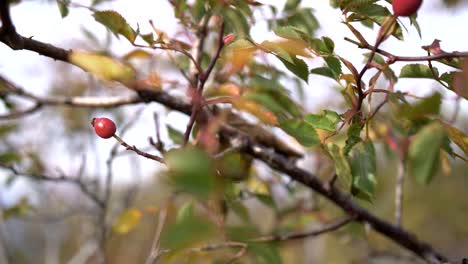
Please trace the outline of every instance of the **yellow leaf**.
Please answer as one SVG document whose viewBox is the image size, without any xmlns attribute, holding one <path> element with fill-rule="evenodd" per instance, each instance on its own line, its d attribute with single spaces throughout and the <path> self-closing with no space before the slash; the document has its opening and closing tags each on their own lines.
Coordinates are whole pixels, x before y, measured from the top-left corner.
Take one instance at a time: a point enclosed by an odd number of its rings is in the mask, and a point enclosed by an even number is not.
<svg viewBox="0 0 468 264">
<path fill-rule="evenodd" d="M 86 52 L 78 51 L 73 51 L 70 55 L 69 59 L 71 63 L 81 68 L 86 71 L 91 73 L 101 79 L 109 81 L 116 81 L 124 83 L 131 81 L 135 78 L 135 73 L 134 69 L 130 66 L 122 63 L 116 60 L 106 56 L 95 53 Z"/>
<path fill-rule="evenodd" d="M 468 154 L 468 136 L 464 135 L 464 133 L 456 128 L 448 125 L 445 125 L 446 130 L 450 139 L 459 147 L 460 147 L 467 156 Z"/>
<path fill-rule="evenodd" d="M 138 210 L 134 208 L 129 208 L 120 214 L 113 226 L 112 229 L 115 233 L 121 234 L 125 234 L 129 232 L 134 229 L 139 222 L 142 216 L 142 213 Z"/>
<path fill-rule="evenodd" d="M 144 59 L 151 58 L 152 56 L 152 54 L 144 50 L 140 49 L 135 49 L 123 56 L 122 59 L 126 61 L 133 59 Z"/>
<path fill-rule="evenodd" d="M 253 101 L 247 100 L 243 98 L 239 98 L 235 100 L 233 100 L 233 106 L 237 109 L 246 111 L 250 113 L 256 117 L 263 122 L 269 125 L 275 126 L 279 124 L 278 121 L 277 117 L 271 111 L 267 111 L 264 107 L 257 103 Z"/>
<path fill-rule="evenodd" d="M 267 185 L 262 181 L 256 177 L 250 177 L 247 182 L 247 186 L 249 189 L 251 191 L 258 194 L 269 194 L 269 189 Z"/>
<path fill-rule="evenodd" d="M 254 54 L 257 49 L 252 43 L 244 39 L 241 39 L 234 42 L 228 46 L 225 57 L 225 61 L 227 62 L 230 67 L 229 71 L 231 75 L 232 74 L 237 72 L 241 70 L 250 61 Z"/>
</svg>

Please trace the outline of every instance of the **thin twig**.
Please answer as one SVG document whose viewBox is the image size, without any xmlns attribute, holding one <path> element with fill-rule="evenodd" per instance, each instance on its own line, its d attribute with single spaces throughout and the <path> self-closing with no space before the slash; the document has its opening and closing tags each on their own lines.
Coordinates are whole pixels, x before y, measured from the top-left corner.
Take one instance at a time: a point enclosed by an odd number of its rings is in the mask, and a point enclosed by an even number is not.
<svg viewBox="0 0 468 264">
<path fill-rule="evenodd" d="M 128 150 L 130 150 L 134 152 L 139 155 L 152 160 L 165 164 L 165 163 L 164 159 L 156 155 L 151 154 L 140 150 L 135 146 L 131 146 L 121 139 L 119 136 L 115 135 L 113 137 L 124 147 Z"/>
<path fill-rule="evenodd" d="M 81 192 L 92 201 L 100 208 L 103 208 L 103 201 L 93 192 L 89 190 L 86 184 L 79 178 L 66 177 L 66 176 L 53 177 L 45 174 L 35 173 L 27 173 L 18 171 L 14 166 L 3 164 L 0 163 L 0 167 L 8 170 L 15 175 L 25 177 L 29 179 L 37 181 L 41 181 L 61 183 L 68 183 L 78 187 Z"/>
<path fill-rule="evenodd" d="M 253 242 L 270 242 L 287 241 L 317 236 L 334 231 L 342 227 L 355 220 L 356 217 L 352 216 L 347 216 L 332 223 L 327 225 L 324 227 L 317 230 L 308 231 L 302 232 L 293 232 L 288 234 L 282 235 L 275 235 L 256 238 L 249 241 Z"/>
<path fill-rule="evenodd" d="M 145 264 L 150 264 L 155 263 L 155 262 L 158 258 L 160 255 L 159 244 L 162 231 L 163 228 L 166 220 L 167 214 L 167 207 L 164 207 L 159 213 L 158 222 L 153 238 L 152 247 L 151 245 L 150 253 L 147 258 L 145 262 Z"/>
</svg>

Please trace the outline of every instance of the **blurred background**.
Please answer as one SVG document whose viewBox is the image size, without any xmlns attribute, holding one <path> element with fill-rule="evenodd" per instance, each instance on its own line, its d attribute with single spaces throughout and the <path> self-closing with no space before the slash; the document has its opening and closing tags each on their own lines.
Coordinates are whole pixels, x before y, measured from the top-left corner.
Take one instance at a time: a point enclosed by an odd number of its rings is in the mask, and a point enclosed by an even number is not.
<svg viewBox="0 0 468 264">
<path fill-rule="evenodd" d="M 161 174 L 162 166 L 116 147 L 114 139 L 103 140 L 95 136 L 89 123 L 94 116 L 111 116 L 119 126 L 118 132 L 130 145 L 147 146 L 149 136 L 155 136 L 154 112 L 158 112 L 162 141 L 174 142 L 173 130 L 184 131 L 188 118 L 154 103 L 132 105 L 109 109 L 93 109 L 60 107 L 46 107 L 32 114 L 13 120 L 0 120 L 0 147 L 2 151 L 12 147 L 28 157 L 28 172 L 32 174 L 45 171 L 52 174 L 85 179 L 90 182 L 103 182 L 109 173 L 113 174 L 112 195 L 109 211 L 114 228 L 106 247 L 107 263 L 144 263 L 151 245 L 158 220 L 158 214 L 172 194 Z M 30 177 L 19 176 L 4 168 L 0 173 L 0 207 L 3 211 L 3 221 L 0 226 L 2 251 L 10 263 L 96 263 L 95 252 L 99 247 L 99 213 L 92 201 L 73 183 L 42 182 Z M 456 260 L 468 256 L 468 189 L 467 164 L 459 160 L 450 160 L 451 169 L 441 172 L 429 186 L 418 184 L 409 176 L 405 187 L 403 226 Z M 93 18 L 89 10 L 80 6 L 90 6 L 92 1 L 76 0 L 68 16 L 62 19 L 55 1 L 27 0 L 13 5 L 11 10 L 12 18 L 19 33 L 66 49 L 104 51 L 119 57 L 124 56 L 134 49 L 127 41 L 115 37 Z M 240 263 L 419 263 L 410 254 L 364 226 L 352 224 L 336 232 L 319 237 L 284 243 L 275 251 L 269 248 L 262 249 L 265 259 L 245 258 Z M 0 74 L 24 89 L 37 95 L 78 96 L 125 96 L 133 93 L 120 85 L 104 85 L 78 68 L 26 51 L 14 51 L 0 44 Z M 405 41 L 390 39 L 382 45 L 383 49 L 399 55 L 423 56 L 427 53 L 420 47 L 438 38 L 444 51 L 468 51 L 468 1 L 425 0 L 418 14 L 421 37 L 407 19 L 401 21 L 408 27 L 404 32 Z M 259 233 L 267 234 L 280 223 L 284 228 L 293 227 L 314 228 L 316 220 L 339 214 L 339 210 L 307 189 L 287 182 L 282 177 L 274 175 L 278 180 L 268 186 L 278 208 L 294 211 L 305 203 L 308 208 L 319 207 L 324 210 L 279 215 L 271 207 L 255 199 L 245 199 L 246 214 Z M 183 34 L 169 2 L 161 0 L 108 1 L 95 5 L 98 10 L 114 10 L 122 14 L 132 27 L 139 26 L 142 33 L 152 31 L 149 20 L 171 37 Z M 327 36 L 334 40 L 337 53 L 357 65 L 363 65 L 363 51 L 343 39 L 352 35 L 342 21 L 340 10 L 332 8 L 327 0 L 304 1 L 302 6 L 314 8 L 313 13 L 319 24 L 315 32 L 316 37 Z M 394 188 L 397 159 L 382 146 L 376 146 L 378 153 L 378 189 L 373 204 L 363 203 L 370 211 L 386 219 L 392 219 L 394 211 Z M 308 84 L 303 83 L 305 94 L 303 105 L 307 112 L 319 112 L 325 109 L 343 110 L 343 102 L 333 81 L 316 75 L 310 75 Z M 439 90 L 443 95 L 443 116 L 451 117 L 456 109 L 457 96 L 442 88 L 436 81 L 423 79 L 401 79 L 396 86 L 397 90 L 423 96 Z M 157 72 L 166 79 L 177 79 L 178 75 L 164 52 L 154 52 L 151 59 L 139 62 L 139 70 L 146 72 Z M 254 12 L 257 22 L 250 32 L 255 41 L 271 40 L 276 37 L 268 28 L 265 18 L 272 14 L 267 9 L 261 9 Z M 216 263 L 216 257 L 236 252 L 229 249 L 201 254 L 192 253 L 185 259 L 165 259 L 168 263 Z M 454 125 L 466 134 L 468 130 L 467 102 L 461 99 L 459 113 Z M 167 212 L 172 215 L 190 198 L 178 196 Z M 314 171 L 317 157 L 311 152 L 300 165 Z M 257 181 L 245 183 L 260 194 L 265 187 Z M 364 36 L 373 39 L 377 31 L 364 27 L 359 27 Z M 286 1 L 273 0 L 259 2 L 276 6 L 280 11 Z M 259 166 L 257 173 L 264 179 L 271 177 L 271 172 Z M 311 67 L 322 65 L 322 60 L 307 60 Z M 0 113 L 7 113 L 7 106 L 0 104 Z M 397 72 L 404 64 L 397 63 L 393 69 Z M 282 262 L 275 261 L 275 254 L 281 254 Z M 294 196 L 289 195 L 289 188 L 295 188 Z M 277 61 L 273 61 L 279 68 L 285 68 Z M 2 134 L 3 129 L 14 132 Z M 442 72 L 445 66 L 437 65 Z"/>
</svg>

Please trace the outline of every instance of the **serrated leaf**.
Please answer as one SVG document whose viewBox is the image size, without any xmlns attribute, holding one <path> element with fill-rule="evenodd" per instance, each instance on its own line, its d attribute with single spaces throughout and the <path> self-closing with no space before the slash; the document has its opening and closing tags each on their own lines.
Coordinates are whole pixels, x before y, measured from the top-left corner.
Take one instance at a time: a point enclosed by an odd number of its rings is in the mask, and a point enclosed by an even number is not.
<svg viewBox="0 0 468 264">
<path fill-rule="evenodd" d="M 101 79 L 109 81 L 116 81 L 124 83 L 131 81 L 135 78 L 135 73 L 134 69 L 130 66 L 122 63 L 116 60 L 106 56 L 95 53 L 84 52 L 78 51 L 72 51 L 69 56 L 69 59 L 71 63 L 77 66 Z"/>
<path fill-rule="evenodd" d="M 346 157 L 344 155 L 340 148 L 335 144 L 329 144 L 328 146 L 328 150 L 334 161 L 336 174 L 338 177 L 339 182 L 342 182 L 346 190 L 350 190 L 352 185 L 352 180 L 353 178 L 351 172 L 351 168 Z"/>
<path fill-rule="evenodd" d="M 340 115 L 333 111 L 328 110 L 324 110 L 322 114 L 320 115 L 313 114 L 309 114 L 305 115 L 304 120 L 313 127 L 329 131 L 334 131 L 336 130 L 336 126 L 340 121 Z"/>
<path fill-rule="evenodd" d="M 180 191 L 187 192 L 201 199 L 207 199 L 212 195 L 215 188 L 214 168 L 210 156 L 205 152 L 200 149 L 192 147 L 186 147 L 188 148 L 175 149 L 170 151 L 165 154 L 165 159 L 168 169 L 167 174 L 171 183 L 173 184 L 174 188 Z"/>
<path fill-rule="evenodd" d="M 130 26 L 125 19 L 119 13 L 114 11 L 109 10 L 107 11 L 98 11 L 94 12 L 93 17 L 94 15 L 95 20 L 102 24 L 116 35 L 122 35 L 132 43 L 134 43 L 136 37 L 136 33 Z"/>
<path fill-rule="evenodd" d="M 434 75 L 432 72 L 429 66 L 421 64 L 408 64 L 403 67 L 400 73 L 399 77 L 402 78 L 426 78 L 433 79 L 439 77 L 437 68 L 433 67 L 434 73 Z"/>
<path fill-rule="evenodd" d="M 353 148 L 351 152 L 349 161 L 350 163 L 353 180 L 353 188 L 358 191 L 357 197 L 370 201 L 373 197 L 375 191 L 375 187 L 377 183 L 376 176 L 376 161 L 375 150 L 372 141 L 365 141 L 360 143 Z"/>
<path fill-rule="evenodd" d="M 308 82 L 308 78 L 309 72 L 307 64 L 301 59 L 294 57 L 293 60 L 294 63 L 291 63 L 281 58 L 279 58 L 283 63 L 286 67 L 289 70 L 293 73 L 298 77 L 306 82 Z"/>
<path fill-rule="evenodd" d="M 290 119 L 280 123 L 280 127 L 287 133 L 292 136 L 301 144 L 307 147 L 310 147 L 318 145 L 321 143 L 318 135 L 314 128 L 303 120 L 299 119 Z"/>
<path fill-rule="evenodd" d="M 463 132 L 452 126 L 446 124 L 445 127 L 447 133 L 451 141 L 452 140 L 465 154 L 466 155 L 468 155 L 468 136 L 463 133 Z"/>
<path fill-rule="evenodd" d="M 140 221 L 142 214 L 138 209 L 134 208 L 129 208 L 122 212 L 118 217 L 115 223 L 113 224 L 112 229 L 115 233 L 123 235 L 128 233 L 134 229 Z"/>
<path fill-rule="evenodd" d="M 440 151 L 444 143 L 446 136 L 443 126 L 437 121 L 423 127 L 414 137 L 409 147 L 408 157 L 409 167 L 409 174 L 416 178 L 417 182 L 428 184 L 437 172 L 439 167 L 440 159 Z"/>
<path fill-rule="evenodd" d="M 339 78 L 342 72 L 341 64 L 339 59 L 335 57 L 331 56 L 326 56 L 328 57 L 324 57 L 324 59 L 330 69 L 333 73 L 334 78 L 337 79 Z"/>
<path fill-rule="evenodd" d="M 334 79 L 336 79 L 335 76 L 334 72 L 328 67 L 319 67 L 311 70 L 311 73 L 320 75 Z"/>
</svg>

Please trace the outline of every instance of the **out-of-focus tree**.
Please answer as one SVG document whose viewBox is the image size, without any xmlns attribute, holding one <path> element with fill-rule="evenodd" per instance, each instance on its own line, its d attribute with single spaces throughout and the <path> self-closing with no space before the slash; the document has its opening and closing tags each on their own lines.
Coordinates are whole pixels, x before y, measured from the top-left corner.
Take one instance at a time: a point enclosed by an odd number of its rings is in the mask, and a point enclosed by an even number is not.
<svg viewBox="0 0 468 264">
<path fill-rule="evenodd" d="M 59 46 L 21 34 L 10 14 L 13 5 L 23 5 L 21 1 L 0 1 L 0 41 L 14 52 L 27 50 L 55 60 L 50 69 L 56 73 L 49 90 L 41 92 L 31 87 L 22 87 L 8 76 L 0 75 L 0 139 L 0 166 L 6 192 L 21 181 L 28 190 L 18 203 L 0 208 L 0 262 L 21 263 L 260 263 L 416 263 L 466 263 L 466 227 L 468 202 L 464 195 L 468 143 L 460 107 L 468 95 L 468 51 L 446 51 L 437 39 L 422 47 L 425 56 L 403 56 L 381 45 L 391 38 L 404 42 L 405 29 L 412 34 L 422 34 L 416 15 L 422 0 L 333 0 L 329 5 L 341 11 L 343 24 L 349 29 L 348 46 L 362 50 L 363 63 L 358 63 L 335 50 L 336 39 L 316 35 L 320 23 L 312 8 L 304 7 L 300 0 L 288 0 L 281 8 L 264 1 L 244 0 L 204 1 L 169 0 L 178 25 L 175 33 L 166 32 L 163 24 L 141 21 L 150 31 L 128 23 L 124 14 L 106 8 L 107 1 L 92 1 L 86 5 L 68 0 L 56 0 L 62 18 L 82 8 L 108 31 L 106 36 L 97 36 L 91 28 L 81 30 L 87 42 Z M 308 111 L 308 98 L 319 89 L 311 80 L 319 76 L 332 82 L 337 95 L 319 112 Z M 420 89 L 430 91 L 423 97 L 395 89 L 397 81 L 414 78 Z M 251 27 L 265 21 L 265 30 L 277 36 L 260 42 L 251 35 Z M 455 110 L 448 114 L 441 107 L 443 100 L 453 100 Z M 128 50 L 125 54 L 117 54 L 112 44 L 117 39 Z M 127 184 L 116 184 L 116 178 L 127 174 Z M 433 221 L 422 221 L 435 210 L 440 210 Z M 448 5 L 463 4 L 459 1 L 443 1 Z M 434 89 L 420 79 L 431 79 Z M 326 239 L 314 240 L 325 233 Z M 140 175 L 152 174 L 151 180 Z M 102 112 L 111 119 L 101 119 Z"/>
</svg>

